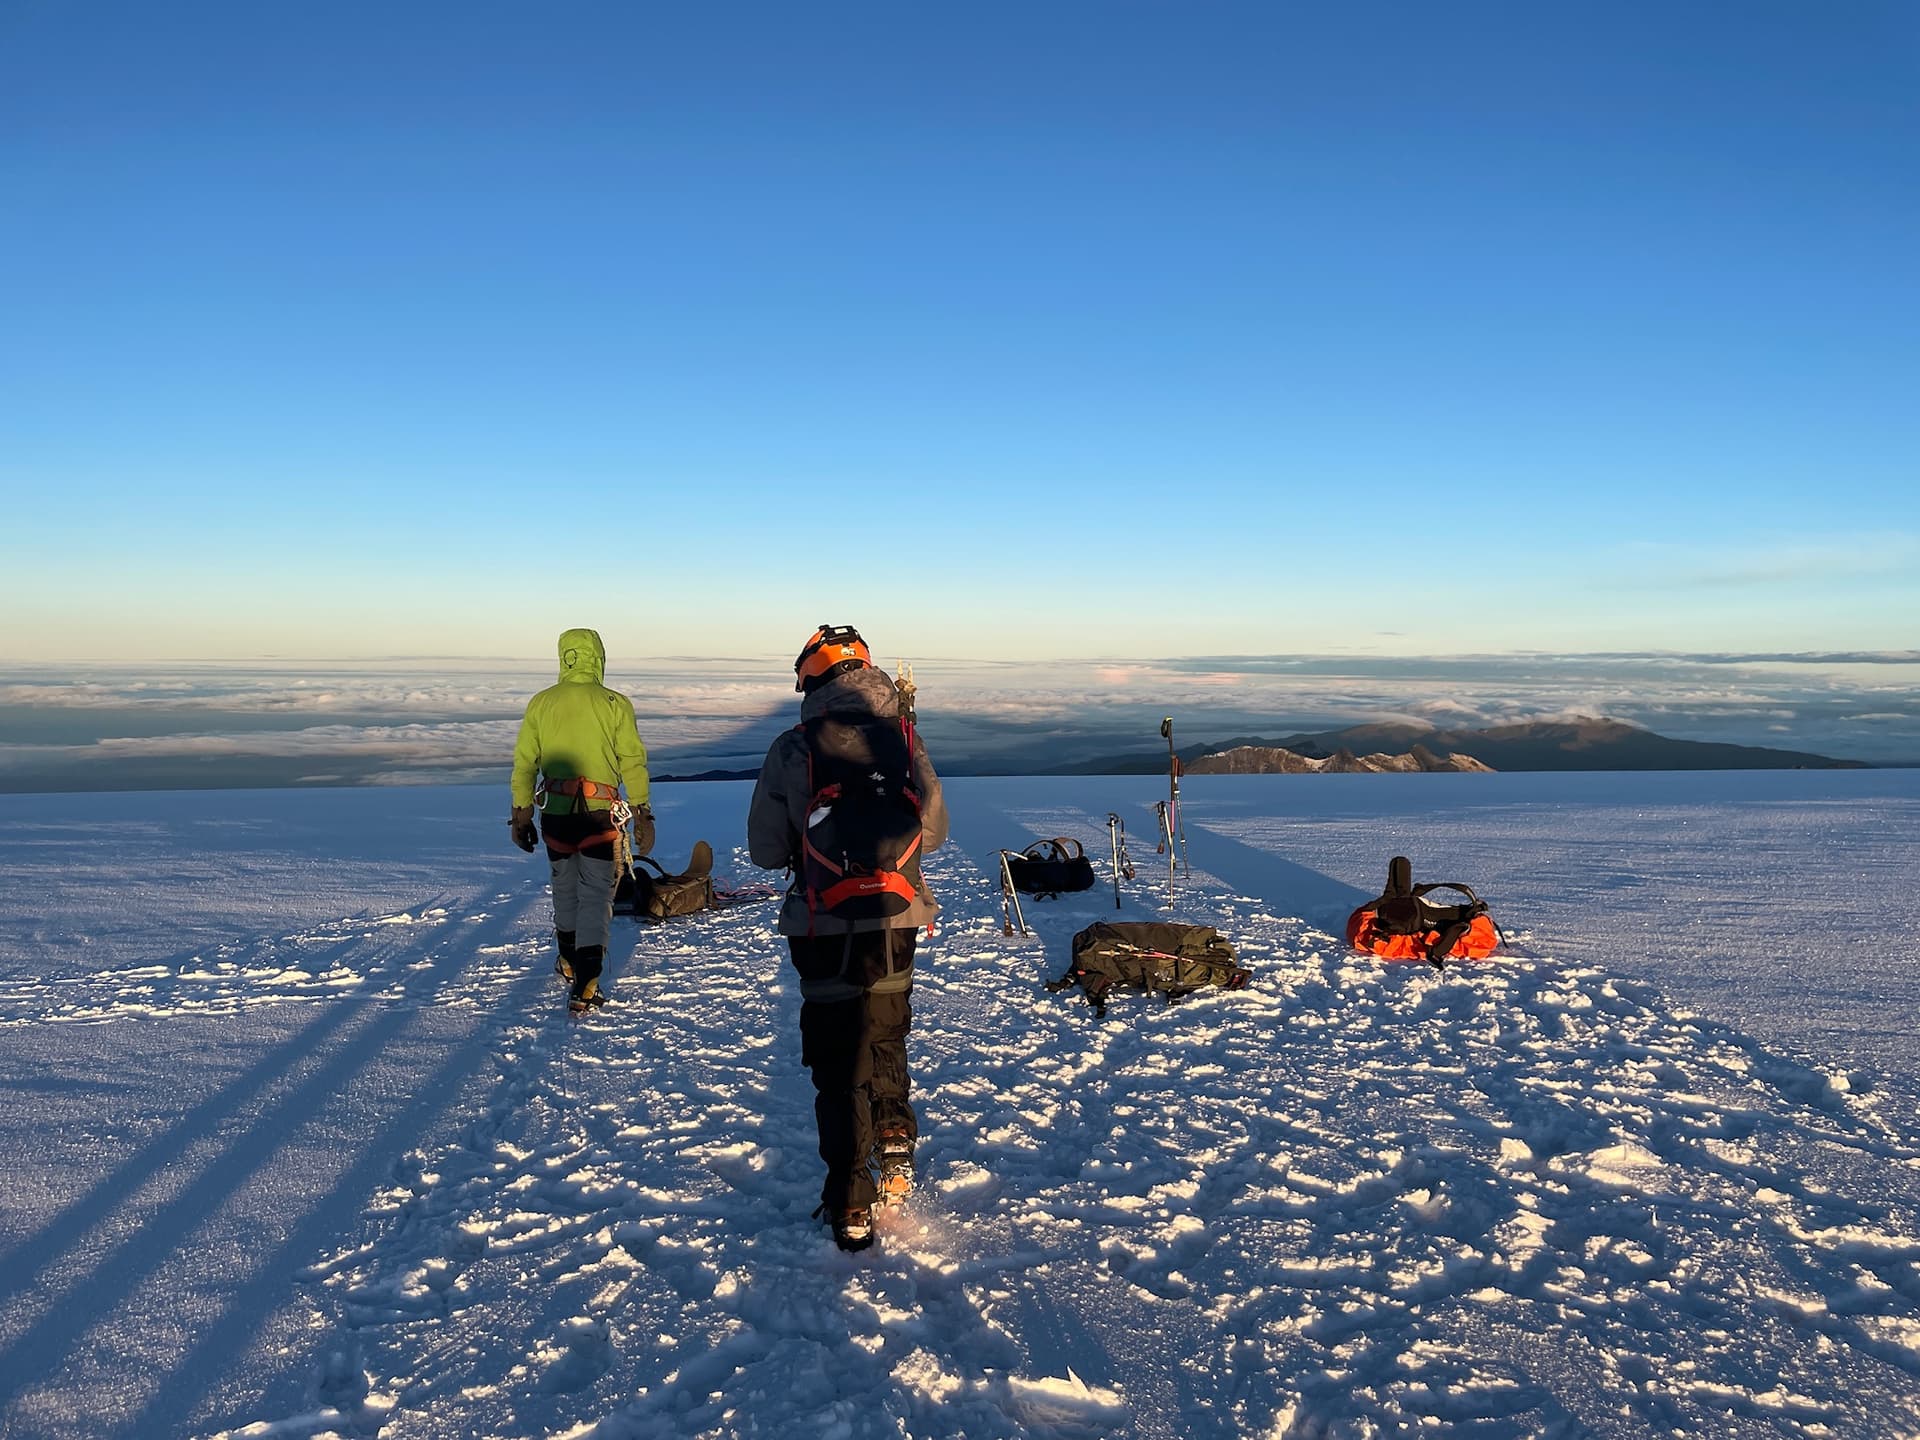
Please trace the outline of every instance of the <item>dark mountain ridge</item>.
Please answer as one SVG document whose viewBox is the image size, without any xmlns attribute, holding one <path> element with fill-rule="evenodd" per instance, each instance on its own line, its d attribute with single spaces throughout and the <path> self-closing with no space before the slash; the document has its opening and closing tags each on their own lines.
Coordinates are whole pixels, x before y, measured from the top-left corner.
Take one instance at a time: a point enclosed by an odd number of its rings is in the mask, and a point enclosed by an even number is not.
<svg viewBox="0 0 1920 1440">
<path fill-rule="evenodd" d="M 1240 746 L 1210 752 L 1183 763 L 1187 774 L 1418 773 L 1487 773 L 1492 768 L 1464 754 L 1437 755 L 1416 742 L 1405 754 L 1373 753 L 1361 755 L 1343 747 L 1324 757 L 1309 756 L 1282 747 Z"/>
<path fill-rule="evenodd" d="M 1234 737 L 1182 747 L 1178 752 L 1184 764 L 1237 748 L 1283 749 L 1305 758 L 1325 760 L 1338 754 L 1409 753 L 1416 745 L 1432 753 L 1467 755 L 1498 771 L 1786 769 L 1790 768 L 1870 768 L 1859 762 L 1792 750 L 1676 739 L 1602 716 L 1524 722 L 1476 729 L 1445 729 L 1406 722 L 1369 723 L 1326 732 L 1296 734 L 1280 738 Z M 1062 773 L 1154 773 L 1165 768 L 1165 752 L 1145 751 L 1067 766 Z"/>
</svg>

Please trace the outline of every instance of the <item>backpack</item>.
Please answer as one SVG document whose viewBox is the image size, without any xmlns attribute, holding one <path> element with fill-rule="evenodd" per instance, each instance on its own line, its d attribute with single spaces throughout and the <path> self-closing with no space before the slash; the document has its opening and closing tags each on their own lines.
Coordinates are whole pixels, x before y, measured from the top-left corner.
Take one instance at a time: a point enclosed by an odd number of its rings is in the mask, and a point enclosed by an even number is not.
<svg viewBox="0 0 1920 1440">
<path fill-rule="evenodd" d="M 1054 898 L 1061 894 L 1091 889 L 1095 883 L 1094 871 L 1079 842 L 1069 837 L 1056 837 L 1030 845 L 1023 853 L 1006 852 L 1007 874 L 1014 888 L 1039 898 Z"/>
<path fill-rule="evenodd" d="M 800 869 L 810 917 L 825 914 L 844 922 L 893 918 L 907 911 L 923 890 L 919 859 L 922 840 L 921 798 L 913 780 L 912 755 L 902 723 L 890 719 L 833 713 L 812 718 L 800 726 L 808 751 L 809 798 Z"/>
<path fill-rule="evenodd" d="M 1211 927 L 1157 922 L 1097 922 L 1074 935 L 1069 971 L 1045 987 L 1054 993 L 1078 983 L 1098 1016 L 1104 1016 L 1108 993 L 1118 985 L 1163 994 L 1170 1003 L 1209 986 L 1238 990 L 1250 983 L 1250 971 L 1237 965 L 1233 947 Z"/>
<path fill-rule="evenodd" d="M 1385 890 L 1379 898 L 1356 909 L 1347 920 L 1346 933 L 1351 946 L 1388 960 L 1420 959 L 1443 970 L 1447 959 L 1484 959 L 1493 952 L 1502 937 L 1485 904 L 1467 885 L 1450 882 L 1433 882 L 1416 885 L 1411 881 L 1411 861 L 1398 855 L 1390 861 Z M 1452 890 L 1467 896 L 1466 904 L 1445 905 L 1425 898 L 1434 890 Z"/>
<path fill-rule="evenodd" d="M 630 902 L 635 919 L 650 918 L 656 921 L 693 914 L 715 907 L 717 901 L 711 876 L 712 850 L 707 841 L 697 841 L 687 870 L 671 876 L 651 856 L 636 856 L 634 867 L 622 881 L 615 895 L 615 905 Z"/>
</svg>

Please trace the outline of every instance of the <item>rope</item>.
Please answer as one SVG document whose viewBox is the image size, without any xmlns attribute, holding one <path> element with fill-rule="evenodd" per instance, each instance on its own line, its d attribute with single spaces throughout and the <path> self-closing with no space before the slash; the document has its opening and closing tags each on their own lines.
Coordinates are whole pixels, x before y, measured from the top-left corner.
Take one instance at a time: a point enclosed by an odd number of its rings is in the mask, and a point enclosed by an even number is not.
<svg viewBox="0 0 1920 1440">
<path fill-rule="evenodd" d="M 625 800 L 616 799 L 610 808 L 610 815 L 615 825 L 615 881 L 616 887 L 621 878 L 633 871 L 633 856 L 631 832 L 628 827 L 632 817 L 632 809 Z"/>
</svg>

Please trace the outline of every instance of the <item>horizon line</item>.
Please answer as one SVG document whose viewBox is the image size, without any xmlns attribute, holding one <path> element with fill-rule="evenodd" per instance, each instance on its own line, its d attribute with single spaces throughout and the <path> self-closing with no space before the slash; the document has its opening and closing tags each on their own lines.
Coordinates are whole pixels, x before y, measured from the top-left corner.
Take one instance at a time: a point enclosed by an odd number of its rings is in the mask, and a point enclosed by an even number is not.
<svg viewBox="0 0 1920 1440">
<path fill-rule="evenodd" d="M 1149 656 L 1090 653 L 1018 657 L 936 654 L 913 657 L 915 663 L 963 663 L 1010 667 L 1021 665 L 1079 663 L 1135 665 L 1334 660 L 1401 660 L 1462 661 L 1516 659 L 1570 659 L 1600 661 L 1679 660 L 1697 663 L 1920 664 L 1920 650 L 1887 649 L 1776 651 L 1680 649 L 1599 650 L 1534 649 L 1422 651 L 1358 650 L 1215 652 Z M 423 653 L 295 655 L 270 653 L 230 656 L 0 657 L 0 666 L 94 666 L 181 665 L 192 666 L 441 663 L 486 664 L 549 664 L 554 655 Z M 732 654 L 651 654 L 634 663 L 712 664 L 754 662 L 783 657 L 785 652 L 767 651 Z"/>
</svg>

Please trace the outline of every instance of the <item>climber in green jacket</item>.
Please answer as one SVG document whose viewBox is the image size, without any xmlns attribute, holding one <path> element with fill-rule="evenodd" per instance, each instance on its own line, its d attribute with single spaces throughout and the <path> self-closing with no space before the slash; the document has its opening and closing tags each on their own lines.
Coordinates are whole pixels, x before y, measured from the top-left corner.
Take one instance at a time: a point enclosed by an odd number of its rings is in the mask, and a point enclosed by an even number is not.
<svg viewBox="0 0 1920 1440">
<path fill-rule="evenodd" d="M 559 682 L 537 693 L 529 703 L 515 742 L 511 783 L 511 832 L 514 843 L 530 854 L 543 838 L 551 865 L 555 931 L 559 950 L 555 970 L 570 981 L 569 1007 L 577 1013 L 603 1003 L 598 984 L 609 939 L 613 898 L 618 878 L 616 846 L 621 828 L 613 812 L 622 784 L 634 828 L 634 854 L 649 854 L 655 839 L 645 747 L 639 736 L 631 700 L 603 684 L 606 651 L 599 635 L 591 629 L 569 629 L 559 637 Z M 538 832 L 533 824 L 536 800 L 542 811 Z"/>
</svg>

